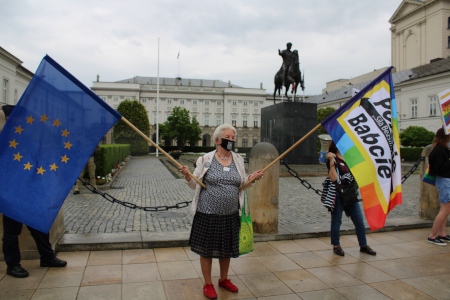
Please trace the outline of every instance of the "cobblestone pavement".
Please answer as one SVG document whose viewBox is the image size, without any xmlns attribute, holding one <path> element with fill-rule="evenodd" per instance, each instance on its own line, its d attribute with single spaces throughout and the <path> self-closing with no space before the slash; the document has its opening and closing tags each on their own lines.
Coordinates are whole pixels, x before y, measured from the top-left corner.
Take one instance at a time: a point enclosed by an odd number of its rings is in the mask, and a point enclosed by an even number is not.
<svg viewBox="0 0 450 300">
<path fill-rule="evenodd" d="M 83 187 L 79 195 L 68 194 L 63 206 L 66 233 L 109 233 L 146 231 L 151 232 L 166 232 L 189 231 L 192 223 L 192 213 L 190 207 L 157 212 L 150 212 L 139 209 L 133 209 L 114 203 L 109 202 L 100 195 L 92 193 Z M 166 158 L 146 157 L 134 157 L 130 159 L 113 181 L 111 188 L 103 191 L 121 201 L 127 201 L 143 207 L 171 206 L 181 202 L 192 200 L 194 193 L 174 171 L 175 169 Z M 294 225 L 324 223 L 330 219 L 329 214 L 322 205 L 318 194 L 302 185 L 298 179 L 293 177 L 280 177 L 279 187 L 279 227 L 285 227 Z M 396 207 L 388 214 L 388 219 L 412 216 L 418 216 L 420 178 L 418 174 L 412 174 L 403 185 L 403 204 Z M 313 188 L 321 190 L 324 176 L 314 177 L 300 177 L 307 181 Z M 193 172 L 192 161 L 195 157 L 180 159 L 181 164 L 187 164 Z"/>
</svg>

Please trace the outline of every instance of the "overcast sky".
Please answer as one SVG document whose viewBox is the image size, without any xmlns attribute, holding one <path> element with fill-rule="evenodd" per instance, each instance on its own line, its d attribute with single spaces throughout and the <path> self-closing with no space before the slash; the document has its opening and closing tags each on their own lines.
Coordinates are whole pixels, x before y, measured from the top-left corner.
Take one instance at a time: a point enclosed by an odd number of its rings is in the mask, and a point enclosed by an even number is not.
<svg viewBox="0 0 450 300">
<path fill-rule="evenodd" d="M 286 49 L 286 42 L 291 42 L 300 55 L 300 68 L 305 74 L 306 95 L 320 94 L 326 83 L 341 78 L 349 79 L 380 68 L 389 66 L 391 62 L 390 19 L 402 0 L 277 0 L 225 0 L 141 0 L 38 0 L 0 0 L 0 46 L 23 61 L 23 66 L 34 73 L 45 54 L 49 55 L 87 86 L 91 87 L 98 73 L 101 81 L 116 81 L 137 76 L 157 76 L 158 56 L 158 37 L 160 41 L 159 52 L 160 77 L 175 77 L 179 74 L 184 78 L 220 80 L 249 88 L 259 88 L 261 82 L 268 93 L 273 93 L 273 77 L 283 63 L 277 49 Z"/>
</svg>

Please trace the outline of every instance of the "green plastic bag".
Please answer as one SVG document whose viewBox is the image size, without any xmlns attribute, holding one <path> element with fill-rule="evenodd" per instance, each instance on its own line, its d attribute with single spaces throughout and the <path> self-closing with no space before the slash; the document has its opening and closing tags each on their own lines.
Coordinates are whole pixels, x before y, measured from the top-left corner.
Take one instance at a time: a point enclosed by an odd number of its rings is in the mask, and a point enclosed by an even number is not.
<svg viewBox="0 0 450 300">
<path fill-rule="evenodd" d="M 250 214 L 247 196 L 247 191 L 245 194 L 244 204 L 241 213 L 241 221 L 239 235 L 239 255 L 243 255 L 252 252 L 254 248 L 254 241 L 253 230 L 252 219 Z"/>
</svg>

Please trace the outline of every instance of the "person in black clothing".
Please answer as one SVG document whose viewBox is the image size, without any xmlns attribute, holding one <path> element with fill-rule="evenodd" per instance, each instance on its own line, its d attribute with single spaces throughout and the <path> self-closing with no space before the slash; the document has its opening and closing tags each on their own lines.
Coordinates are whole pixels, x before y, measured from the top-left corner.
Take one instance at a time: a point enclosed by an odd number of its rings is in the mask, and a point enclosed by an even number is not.
<svg viewBox="0 0 450 300">
<path fill-rule="evenodd" d="M 17 278 L 24 278 L 29 276 L 29 273 L 20 265 L 21 257 L 19 246 L 19 236 L 22 230 L 23 224 L 15 220 L 3 215 L 3 246 L 2 248 L 6 265 L 7 265 L 7 274 Z M 49 233 L 44 233 L 28 226 L 27 226 L 36 244 L 40 257 L 40 267 L 65 267 L 68 263 L 57 258 L 55 253 L 52 248 L 49 237 Z M 10 105 L 3 105 L 2 109 L 5 115 L 5 119 L 7 119 L 15 106 Z M 3 125 L 0 130 L 0 132 L 3 128 Z"/>
<path fill-rule="evenodd" d="M 435 218 L 431 231 L 428 237 L 428 242 L 438 245 L 443 246 L 450 242 L 450 236 L 446 234 L 447 219 L 450 214 L 450 136 L 446 134 L 443 128 L 437 130 L 433 143 L 433 148 L 429 156 L 429 174 L 436 177 L 436 187 L 439 193 L 440 208 L 439 212 Z"/>
<path fill-rule="evenodd" d="M 356 234 L 360 248 L 360 252 L 361 252 L 371 255 L 376 255 L 376 252 L 369 246 L 367 244 L 364 221 L 363 220 L 363 216 L 358 202 L 353 203 L 345 207 L 343 205 L 338 192 L 336 192 L 334 207 L 331 211 L 331 227 L 330 231 L 331 239 L 331 243 L 333 246 L 333 252 L 337 255 L 344 256 L 345 254 L 340 245 L 340 227 L 342 223 L 342 215 L 344 211 L 351 219 L 355 227 Z M 342 181 L 346 180 L 350 183 L 355 180 L 352 175 L 343 157 L 337 148 L 334 142 L 332 142 L 329 147 L 329 151 L 326 156 L 327 160 L 326 165 L 328 169 L 328 176 L 333 183 L 337 184 L 338 179 Z M 340 171 L 338 175 L 336 168 Z"/>
</svg>

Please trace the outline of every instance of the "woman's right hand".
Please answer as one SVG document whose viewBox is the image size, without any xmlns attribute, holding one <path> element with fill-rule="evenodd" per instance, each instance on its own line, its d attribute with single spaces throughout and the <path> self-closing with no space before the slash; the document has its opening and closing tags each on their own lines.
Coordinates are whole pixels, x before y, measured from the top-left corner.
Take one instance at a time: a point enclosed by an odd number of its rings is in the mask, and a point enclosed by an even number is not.
<svg viewBox="0 0 450 300">
<path fill-rule="evenodd" d="M 178 170 L 184 175 L 186 181 L 190 181 L 191 179 L 189 172 L 189 170 L 187 166 L 181 166 L 177 168 L 179 169 Z"/>
<path fill-rule="evenodd" d="M 335 158 L 336 156 L 334 153 L 330 152 L 329 151 L 326 155 L 326 158 L 329 160 L 331 160 Z"/>
</svg>

